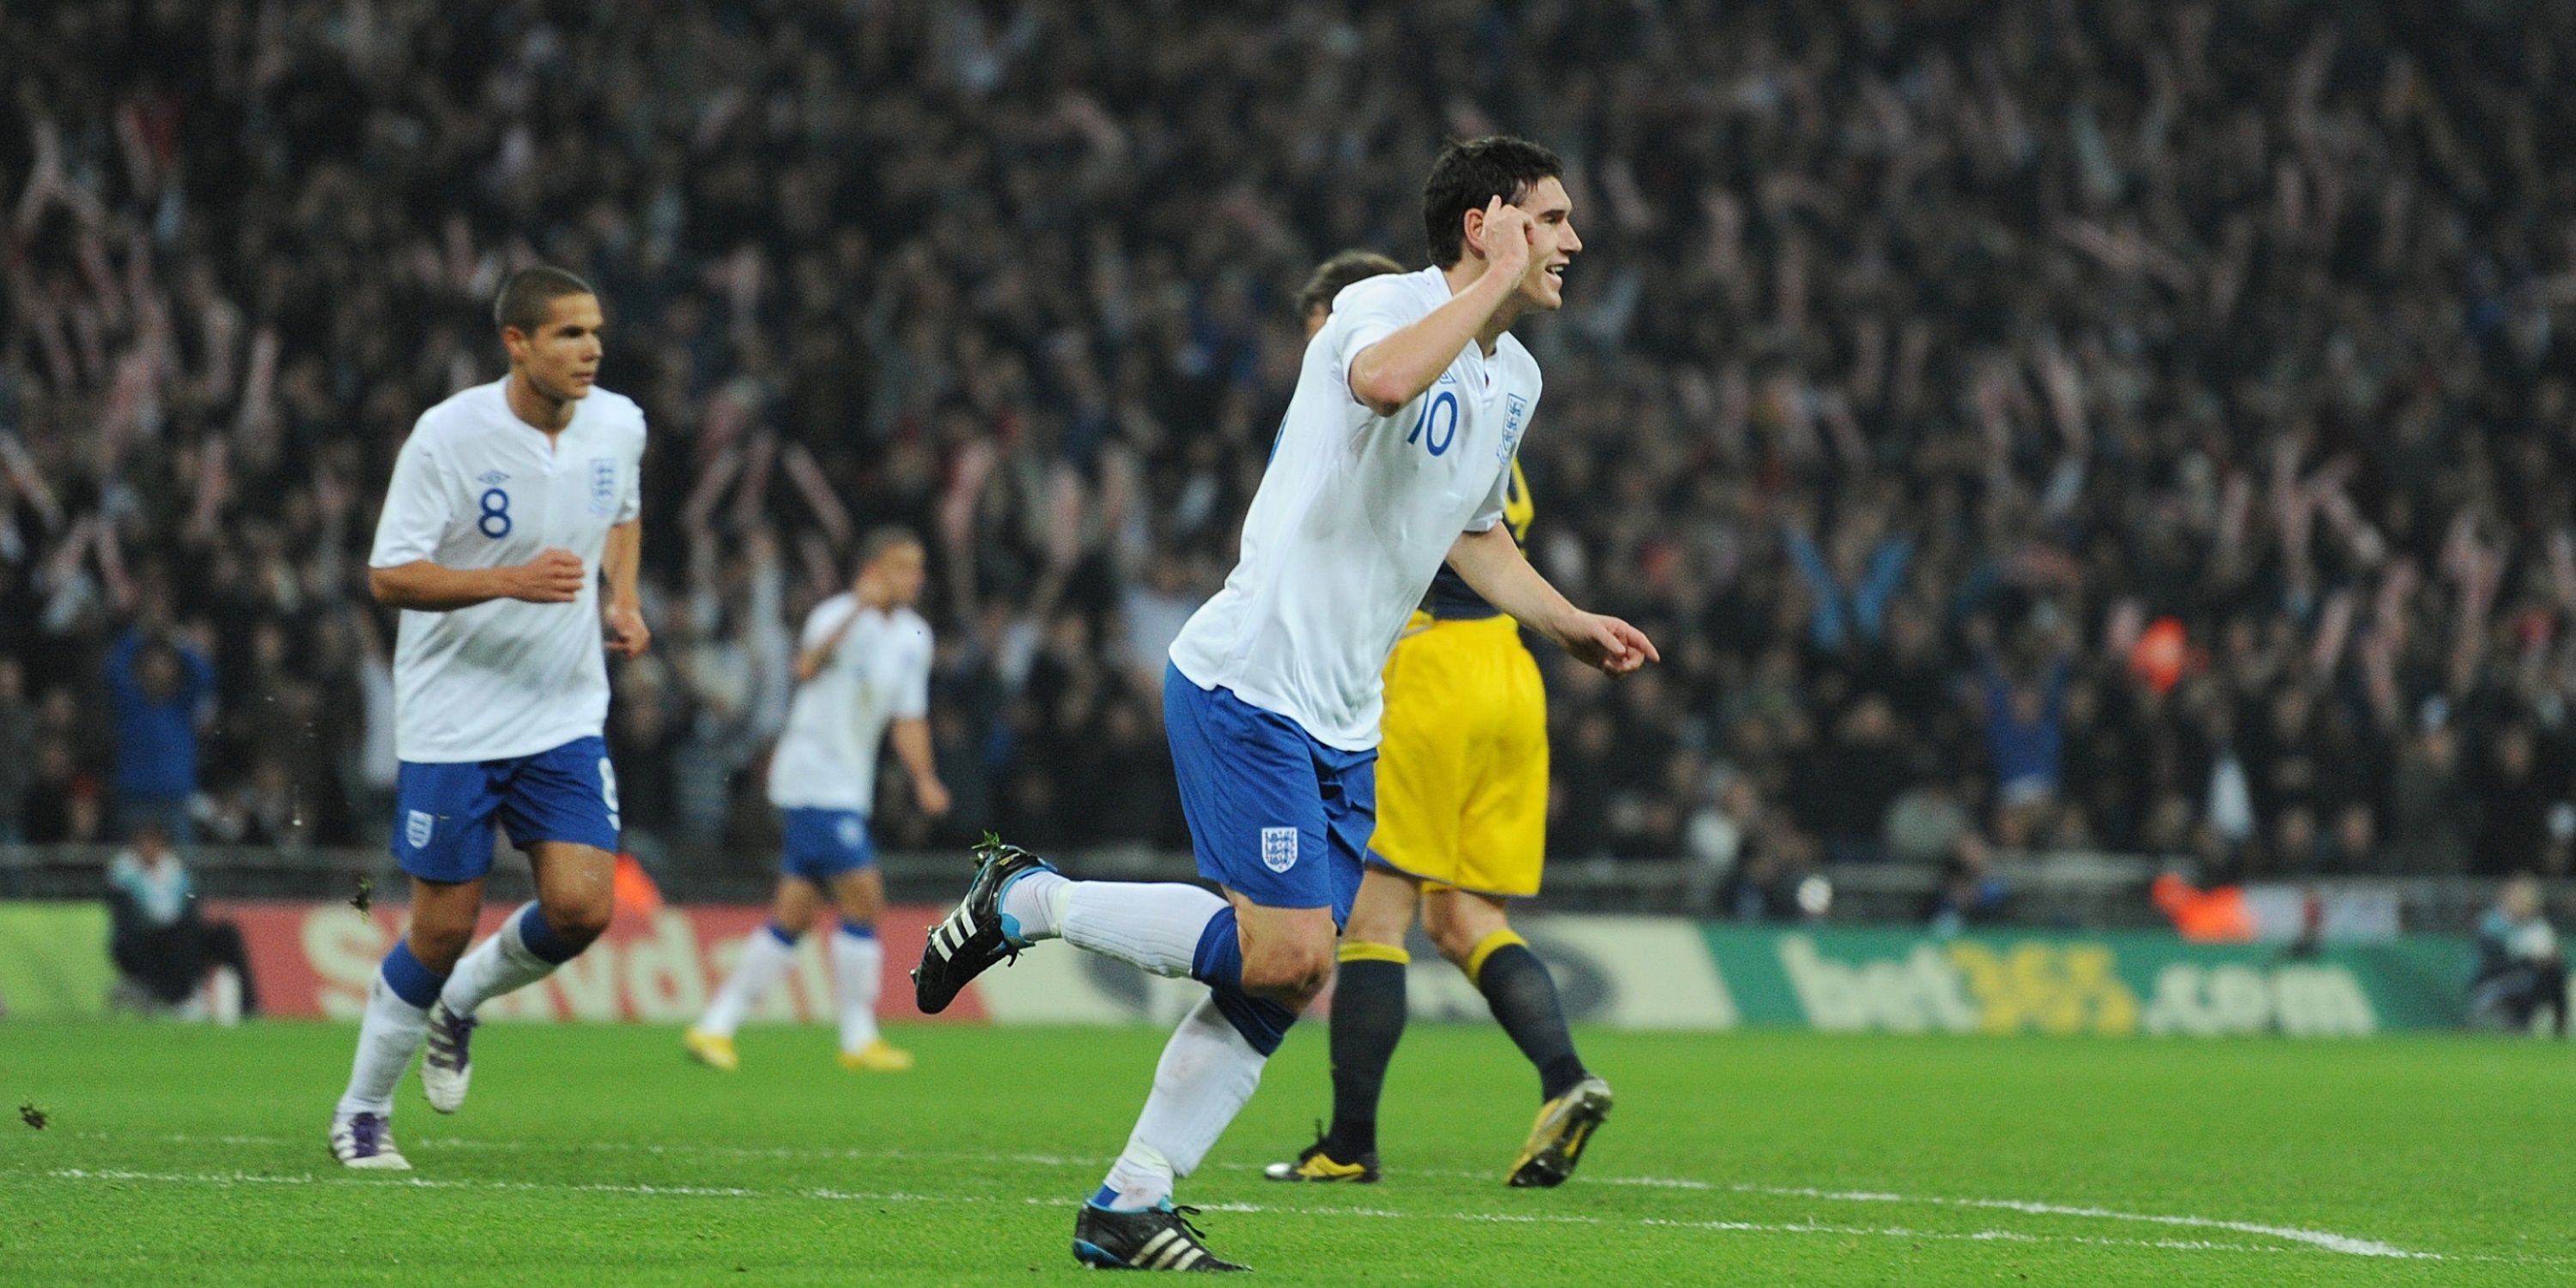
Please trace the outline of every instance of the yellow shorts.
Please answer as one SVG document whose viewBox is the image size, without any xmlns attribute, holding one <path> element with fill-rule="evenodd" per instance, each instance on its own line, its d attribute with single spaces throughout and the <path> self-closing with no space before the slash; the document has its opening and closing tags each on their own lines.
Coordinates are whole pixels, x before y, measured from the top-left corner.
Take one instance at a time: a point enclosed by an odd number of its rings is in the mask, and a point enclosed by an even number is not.
<svg viewBox="0 0 2576 1288">
<path fill-rule="evenodd" d="M 1436 620 L 1418 611 L 1386 663 L 1382 737 L 1376 774 L 1378 818 L 1368 857 L 1370 864 L 1439 885 L 1499 896 L 1531 896 L 1540 886 L 1550 782 L 1545 697 L 1537 668 L 1509 616 L 1477 620 Z"/>
</svg>

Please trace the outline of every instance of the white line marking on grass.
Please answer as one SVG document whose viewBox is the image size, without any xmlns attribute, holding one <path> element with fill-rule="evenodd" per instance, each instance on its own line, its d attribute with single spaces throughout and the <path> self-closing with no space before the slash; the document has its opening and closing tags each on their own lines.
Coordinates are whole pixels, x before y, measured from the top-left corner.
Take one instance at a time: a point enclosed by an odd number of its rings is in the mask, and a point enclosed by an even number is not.
<svg viewBox="0 0 2576 1288">
<path fill-rule="evenodd" d="M 379 1183 L 423 1189 L 467 1189 L 599 1193 L 657 1197 L 695 1197 L 746 1198 L 765 1197 L 761 1192 L 742 1188 L 630 1183 L 591 1183 L 409 1177 L 395 1175 Z M 225 1173 L 166 1173 L 111 1169 L 56 1169 L 46 1174 L 59 1179 L 223 1185 L 300 1185 L 326 1183 L 325 1178 L 309 1175 L 279 1175 L 236 1171 Z"/>
<path fill-rule="evenodd" d="M 2020 1200 L 1917 1196 L 1861 1191 L 1830 1191 L 1808 1188 L 1740 1184 L 1729 1187 L 1735 1192 L 1781 1197 L 1798 1197 L 1841 1202 L 1914 1203 L 1966 1208 L 2008 1210 L 2024 1213 L 2139 1222 L 2257 1234 L 2299 1242 L 2346 1255 L 2408 1259 L 2440 1259 L 2440 1254 L 2407 1250 L 2383 1242 L 2316 1230 L 2188 1215 L 2127 1213 L 2098 1207 Z"/>
<path fill-rule="evenodd" d="M 2252 1253 L 2291 1253 L 2297 1250 L 2277 1246 L 2173 1240 L 2121 1239 L 1990 1230 L 1967 1232 L 1795 1222 L 1694 1221 L 1659 1218 L 1620 1219 L 1572 1214 L 1402 1212 L 1387 1209 L 1278 1207 L 1245 1203 L 1206 1204 L 1206 1210 L 1232 1213 L 1354 1217 L 1477 1223 L 1618 1226 L 1727 1233 L 1854 1236 L 1941 1241 L 2029 1243 Z M 45 1173 L 53 1179 L 217 1186 L 346 1184 L 434 1190 L 594 1193 L 647 1197 L 808 1200 L 881 1203 L 978 1204 L 1009 1201 L 982 1196 L 861 1192 L 824 1187 L 769 1192 L 744 1188 L 605 1183 L 557 1183 L 474 1178 L 374 1177 L 365 1178 L 241 1172 L 184 1173 L 66 1167 Z M 1071 1201 L 1058 1195 L 1020 1199 L 1027 1206 L 1064 1207 Z"/>
<path fill-rule="evenodd" d="M 1729 1220 L 1679 1220 L 1667 1218 L 1636 1218 L 1633 1223 L 1641 1227 L 1738 1233 L 1822 1234 L 1950 1241 L 2056 1243 L 2180 1250 L 2261 1253 L 2289 1253 L 2297 1250 L 2270 1245 L 2220 1243 L 2205 1240 L 2127 1239 L 2066 1235 L 2047 1235 L 2005 1230 L 1931 1231 L 1900 1227 L 1864 1227 L 1805 1222 L 1764 1223 Z M 1280 1208 L 1244 1203 L 1204 1204 L 1205 1210 L 1238 1213 L 1275 1213 L 1405 1219 L 1445 1219 L 1480 1223 L 1609 1226 L 1630 1224 L 1616 1219 L 1575 1214 L 1489 1213 L 1417 1213 L 1365 1208 Z"/>
<path fill-rule="evenodd" d="M 1724 1184 L 1691 1178 L 1586 1175 L 1586 1183 L 1701 1192 L 1727 1191 L 1742 1194 L 1833 1202 L 1926 1205 L 2219 1230 L 2277 1238 L 2344 1255 L 2402 1259 L 2445 1260 L 2444 1254 L 2405 1249 L 2385 1242 L 2327 1231 L 2193 1215 L 2126 1212 L 2102 1207 L 2030 1200 L 1979 1198 L 1741 1183 Z M 654 1143 L 615 1141 L 534 1142 L 452 1138 L 421 1138 L 415 1146 L 526 1152 L 600 1151 L 654 1155 L 847 1161 L 929 1159 L 1060 1167 L 1103 1166 L 1102 1159 L 1028 1153 L 989 1153 L 796 1146 L 738 1146 L 696 1142 Z M 162 1142 L 273 1146 L 303 1142 L 266 1136 L 161 1134 L 146 1138 Z M 1408 1174 L 1449 1179 L 1492 1180 L 1488 1173 L 1442 1169 L 1408 1169 Z M 1220 1163 L 1226 1170 L 1251 1170 L 1252 1164 Z M 115 1141 L 113 1133 L 91 1132 L 86 1138 Z"/>
</svg>

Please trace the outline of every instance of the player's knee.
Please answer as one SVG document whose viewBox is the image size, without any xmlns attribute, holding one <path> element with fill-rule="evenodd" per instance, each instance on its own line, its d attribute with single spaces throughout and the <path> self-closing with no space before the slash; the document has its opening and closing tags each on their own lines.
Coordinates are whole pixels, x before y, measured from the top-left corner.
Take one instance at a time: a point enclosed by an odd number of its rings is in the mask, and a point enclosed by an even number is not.
<svg viewBox="0 0 2576 1288">
<path fill-rule="evenodd" d="M 613 902 L 605 899 L 590 900 L 584 899 L 542 909 L 548 928 L 561 940 L 578 951 L 597 939 L 607 929 L 613 910 Z"/>
<path fill-rule="evenodd" d="M 474 927 L 470 921 L 455 926 L 414 923 L 407 938 L 413 954 L 430 971 L 443 974 L 452 970 L 465 951 L 471 939 Z"/>
<path fill-rule="evenodd" d="M 1508 928 L 1500 917 L 1480 917 L 1465 915 L 1448 899 L 1426 905 L 1425 928 L 1436 949 L 1445 960 L 1465 970 L 1476 952 L 1495 931 Z"/>
<path fill-rule="evenodd" d="M 1444 960 L 1465 970 L 1484 936 L 1451 920 L 1442 922 L 1430 928 L 1429 933 L 1437 950 Z"/>
<path fill-rule="evenodd" d="M 1318 944 L 1284 943 L 1264 946 L 1264 950 L 1246 956 L 1243 969 L 1243 982 L 1246 992 L 1301 1008 L 1318 996 L 1330 979 L 1334 954 L 1330 941 Z"/>
</svg>

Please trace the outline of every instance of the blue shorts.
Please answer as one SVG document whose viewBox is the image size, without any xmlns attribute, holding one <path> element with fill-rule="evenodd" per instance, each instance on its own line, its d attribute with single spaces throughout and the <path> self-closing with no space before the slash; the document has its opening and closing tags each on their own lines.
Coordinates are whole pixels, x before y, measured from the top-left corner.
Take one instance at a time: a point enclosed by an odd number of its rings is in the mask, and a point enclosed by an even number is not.
<svg viewBox="0 0 2576 1288">
<path fill-rule="evenodd" d="M 520 849 L 542 841 L 570 842 L 613 852 L 618 848 L 619 816 L 615 778 L 602 738 L 592 735 L 528 756 L 480 762 L 400 763 L 392 851 L 405 873 L 430 881 L 461 882 L 484 877 L 491 869 L 495 819 Z"/>
<path fill-rule="evenodd" d="M 1239 893 L 1258 906 L 1288 909 L 1329 907 L 1338 927 L 1349 915 L 1360 878 L 1363 855 L 1375 825 L 1375 749 L 1353 752 L 1327 747 L 1286 716 L 1251 706 L 1226 689 L 1204 690 L 1168 666 L 1163 690 L 1166 728 L 1184 810 L 1201 874 Z"/>
<path fill-rule="evenodd" d="M 855 811 L 823 808 L 782 807 L 784 838 L 782 864 L 783 875 L 803 879 L 825 887 L 842 874 L 875 864 L 876 856 L 864 815 Z"/>
</svg>

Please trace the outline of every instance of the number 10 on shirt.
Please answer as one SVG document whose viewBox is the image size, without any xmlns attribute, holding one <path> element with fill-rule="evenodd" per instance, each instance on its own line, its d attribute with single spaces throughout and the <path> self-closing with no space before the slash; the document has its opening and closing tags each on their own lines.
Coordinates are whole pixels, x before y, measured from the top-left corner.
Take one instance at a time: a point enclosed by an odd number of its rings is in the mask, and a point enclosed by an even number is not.
<svg viewBox="0 0 2576 1288">
<path fill-rule="evenodd" d="M 1410 444 L 1420 440 L 1432 456 L 1441 456 L 1454 444 L 1459 414 L 1456 395 L 1444 389 L 1428 402 L 1405 441 Z M 1444 434 L 1440 413 L 1447 412 Z M 1427 439 L 1424 433 L 1427 426 L 1429 431 Z"/>
</svg>

